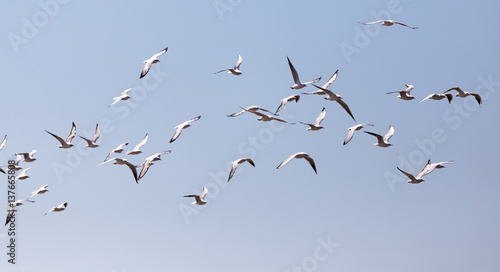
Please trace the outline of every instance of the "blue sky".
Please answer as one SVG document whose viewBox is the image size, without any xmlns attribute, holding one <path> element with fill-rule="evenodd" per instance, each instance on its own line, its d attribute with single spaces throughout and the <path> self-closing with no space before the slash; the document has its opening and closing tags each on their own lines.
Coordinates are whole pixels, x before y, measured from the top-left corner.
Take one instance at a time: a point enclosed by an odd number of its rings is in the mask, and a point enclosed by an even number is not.
<svg viewBox="0 0 500 272">
<path fill-rule="evenodd" d="M 249 1 L 244 0 L 107 2 L 41 0 L 37 2 L 6 3 L 0 13 L 3 20 L 0 30 L 3 96 L 1 135 L 8 134 L 7 144 L 0 154 L 3 166 L 17 152 L 36 150 L 37 161 L 28 164 L 30 179 L 17 182 L 17 196 L 22 199 L 46 183 L 50 192 L 35 197 L 35 202 L 19 207 L 16 222 L 16 265 L 8 264 L 6 255 L 0 259 L 0 271 L 197 271 L 496 271 L 499 266 L 499 186 L 495 168 L 500 159 L 498 116 L 500 99 L 498 3 L 458 1 L 451 5 L 446 1 Z M 300 102 L 287 104 L 279 116 L 293 122 L 313 122 L 324 106 L 327 112 L 322 131 L 306 131 L 307 126 L 259 122 L 251 113 L 232 118 L 225 116 L 253 104 L 274 111 L 284 97 L 316 89 L 311 86 L 295 91 L 286 56 L 293 62 L 303 82 L 321 76 L 321 85 L 338 69 L 339 77 L 329 88 L 344 98 L 358 122 L 354 122 L 335 102 L 301 94 Z M 172 149 L 136 184 L 127 167 L 108 164 L 97 167 L 113 147 L 128 141 L 130 150 L 148 133 L 150 138 L 138 156 L 117 155 L 137 164 L 153 153 Z M 74 149 L 58 149 L 58 142 L 43 130 L 66 138 L 74 121 L 79 135 L 90 138 L 97 122 L 103 130 L 96 149 L 83 149 L 84 141 L 76 136 Z M 342 146 L 348 128 L 358 123 L 375 124 L 365 130 L 385 135 L 390 124 L 395 128 L 392 147 L 374 147 L 375 138 L 358 130 L 349 144 Z M 483 104 L 480 108 L 472 97 L 454 99 L 452 105 L 443 100 L 418 102 L 430 93 L 440 93 L 454 86 L 483 95 Z M 425 183 L 410 185 L 396 167 L 416 175 L 428 160 L 455 162 L 424 177 Z M 304 150 L 316 160 L 317 175 L 304 160 L 294 160 L 279 170 L 275 168 L 289 155 Z M 139 79 L 143 61 L 167 46 L 169 50 L 143 79 Z M 230 183 L 226 183 L 230 162 L 242 157 L 251 157 L 257 166 L 240 165 Z M 380 19 L 397 20 L 419 29 L 414 30 L 400 26 L 365 26 L 357 23 Z M 207 206 L 194 206 L 182 195 L 200 193 L 205 185 L 208 189 Z M 414 84 L 413 101 L 404 101 L 385 93 L 405 89 L 404 84 Z M 170 144 L 175 126 L 198 115 L 202 117 Z M 213 72 L 233 66 L 239 53 L 243 59 L 241 76 Z M 126 88 L 132 88 L 130 100 L 106 107 Z M 47 210 L 67 200 L 67 211 L 42 216 Z M 0 252 L 7 252 L 7 226 L 0 230 Z M 7 176 L 1 190 L 0 201 L 7 202 Z"/>
</svg>

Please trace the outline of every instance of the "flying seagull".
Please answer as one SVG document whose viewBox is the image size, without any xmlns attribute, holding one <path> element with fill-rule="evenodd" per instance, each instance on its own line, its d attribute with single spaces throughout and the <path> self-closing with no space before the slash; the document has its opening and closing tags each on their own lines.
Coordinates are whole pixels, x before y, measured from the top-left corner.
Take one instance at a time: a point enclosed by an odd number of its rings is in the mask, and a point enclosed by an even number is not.
<svg viewBox="0 0 500 272">
<path fill-rule="evenodd" d="M 311 84 L 316 87 L 322 91 L 328 96 L 324 97 L 322 97 L 326 100 L 332 101 L 336 101 L 351 117 L 354 121 L 356 121 L 354 117 L 347 104 L 342 100 L 342 96 L 336 94 L 329 90 L 318 86 L 314 84 Z"/>
<path fill-rule="evenodd" d="M 138 176 L 137 171 L 135 165 L 134 165 L 126 160 L 127 159 L 116 158 L 112 158 L 112 159 L 105 161 L 97 165 L 98 166 L 107 163 L 111 161 L 114 161 L 113 164 L 120 165 L 124 165 L 128 166 L 131 170 L 134 176 L 136 183 L 138 183 Z"/>
<path fill-rule="evenodd" d="M 5 146 L 7 139 L 7 135 L 5 135 L 5 136 L 1 143 L 0 144 L 0 150 L 2 150 Z"/>
<path fill-rule="evenodd" d="M 476 93 L 464 92 L 466 91 L 460 90 L 462 89 L 458 87 L 454 87 L 449 89 L 442 93 L 444 94 L 448 92 L 453 90 L 457 91 L 457 92 L 456 96 L 459 97 L 466 98 L 464 97 L 470 96 L 470 95 L 475 97 L 476 101 L 478 102 L 481 107 L 482 103 L 482 100 L 480 95 Z"/>
<path fill-rule="evenodd" d="M 45 185 L 41 187 L 35 191 L 32 192 L 30 196 L 26 199 L 26 201 L 33 202 L 35 201 L 29 200 L 33 197 L 38 194 L 43 194 L 47 192 L 48 192 L 48 188 L 47 190 L 48 185 Z"/>
<path fill-rule="evenodd" d="M 44 215 L 44 216 L 49 213 L 52 212 L 59 212 L 64 211 L 68 204 L 68 202 L 65 202 L 57 206 L 52 208 L 47 212 Z"/>
<path fill-rule="evenodd" d="M 72 124 L 72 128 L 69 135 L 66 140 L 64 140 L 60 137 L 46 130 L 45 131 L 57 139 L 61 144 L 61 145 L 57 147 L 62 148 L 64 148 L 65 149 L 73 147 L 73 144 L 71 142 L 74 137 L 75 137 L 76 133 L 76 126 L 74 122 Z"/>
<path fill-rule="evenodd" d="M 255 166 L 255 165 L 253 161 L 249 158 L 240 158 L 232 162 L 231 167 L 230 173 L 227 181 L 228 183 L 233 176 L 238 165 L 243 163 L 246 162 L 250 163 L 254 168 Z"/>
<path fill-rule="evenodd" d="M 166 48 L 162 50 L 148 59 L 144 61 L 145 64 L 140 76 L 140 78 L 142 78 L 148 73 L 150 69 L 152 64 L 155 63 L 160 62 L 161 61 L 157 58 L 167 52 L 168 48 L 167 46 Z"/>
<path fill-rule="evenodd" d="M 326 115 L 326 108 L 325 110 L 324 106 L 322 110 L 316 119 L 314 124 L 311 124 L 298 121 L 302 124 L 310 126 L 305 130 L 309 131 L 316 131 L 324 128 L 324 127 L 320 125 Z"/>
<path fill-rule="evenodd" d="M 241 55 L 238 55 L 236 64 L 235 64 L 233 69 L 224 69 L 214 73 L 216 74 L 224 71 L 228 71 L 228 73 L 230 73 L 234 75 L 240 75 L 243 73 L 239 70 L 240 64 L 241 66 L 242 60 Z"/>
<path fill-rule="evenodd" d="M 132 88 L 130 88 L 125 90 L 119 95 L 121 96 L 115 97 L 113 98 L 113 102 L 107 107 L 109 107 L 118 102 L 122 100 L 124 101 L 129 99 L 131 98 L 128 94 L 128 92 L 132 90 Z"/>
<path fill-rule="evenodd" d="M 292 125 L 296 124 L 294 123 L 290 123 L 282 119 L 274 117 L 271 115 L 267 115 L 260 112 L 254 111 L 247 111 L 249 112 L 258 116 L 259 116 L 258 121 L 268 122 L 273 120 L 285 123 L 288 123 Z"/>
<path fill-rule="evenodd" d="M 186 121 L 179 125 L 175 127 L 175 132 L 170 141 L 170 143 L 171 143 L 177 139 L 180 135 L 183 129 L 189 128 L 191 125 L 188 123 L 199 120 L 201 118 L 201 114 L 200 116 L 195 117 L 187 121 Z"/>
<path fill-rule="evenodd" d="M 96 126 L 95 132 L 93 136 L 92 140 L 90 140 L 79 135 L 79 137 L 86 141 L 87 143 L 88 144 L 83 147 L 94 148 L 100 146 L 96 144 L 96 142 L 100 135 L 100 129 L 98 123 Z"/>
<path fill-rule="evenodd" d="M 141 153 L 143 152 L 139 149 L 147 142 L 148 138 L 148 134 L 147 133 L 141 142 L 135 146 L 133 150 L 127 152 L 126 155 L 136 155 Z"/>
<path fill-rule="evenodd" d="M 242 108 L 241 106 L 239 107 L 243 109 L 238 112 L 236 112 L 234 113 L 226 116 L 231 117 L 235 117 L 240 115 L 247 111 L 250 112 L 254 112 L 259 110 L 262 111 L 267 112 L 273 114 L 275 113 L 270 112 L 270 111 L 257 106 L 251 106 L 246 108 Z"/>
<path fill-rule="evenodd" d="M 430 160 L 429 159 L 427 163 L 424 167 L 416 176 L 413 176 L 413 175 L 402 170 L 398 167 L 397 168 L 398 170 L 407 176 L 410 180 L 407 181 L 407 182 L 412 184 L 416 184 L 420 183 L 424 181 L 422 178 L 423 175 L 427 174 L 426 171 L 430 164 Z"/>
<path fill-rule="evenodd" d="M 288 163 L 294 158 L 298 158 L 296 159 L 302 158 L 308 161 L 311 166 L 317 175 L 317 173 L 316 166 L 314 161 L 307 153 L 303 152 L 299 152 L 290 156 L 281 163 L 277 168 L 278 169 L 282 167 Z"/>
<path fill-rule="evenodd" d="M 451 104 L 453 99 L 453 95 L 448 93 L 444 93 L 446 94 L 431 94 L 424 98 L 420 101 L 418 102 L 420 103 L 425 100 L 430 99 L 437 100 L 441 100 L 445 98 L 447 98 L 448 102 Z"/>
<path fill-rule="evenodd" d="M 300 89 L 304 87 L 308 84 L 315 83 L 322 79 L 321 78 L 321 77 L 318 78 L 311 81 L 310 81 L 303 83 L 300 81 L 299 76 L 297 72 L 291 62 L 287 56 L 288 63 L 293 77 L 294 83 L 294 85 L 289 88 L 294 89 Z"/>
<path fill-rule="evenodd" d="M 362 23 L 360 22 L 357 23 L 365 25 L 377 24 L 380 23 L 380 25 L 385 26 L 391 26 L 395 24 L 401 25 L 412 29 L 418 29 L 418 27 L 411 27 L 405 24 L 392 20 L 378 20 L 378 21 Z"/>
<path fill-rule="evenodd" d="M 344 141 L 343 145 L 345 145 L 351 140 L 353 136 L 355 131 L 361 130 L 364 126 L 372 126 L 374 125 L 370 124 L 362 123 L 364 124 L 359 124 L 348 128 L 348 132 L 347 136 Z"/>
<path fill-rule="evenodd" d="M 203 191 L 201 195 L 186 195 L 183 197 L 194 197 L 195 199 L 195 201 L 191 203 L 193 204 L 200 205 L 204 205 L 208 202 L 204 200 L 204 199 L 208 192 L 207 188 L 205 187 L 203 187 Z"/>
<path fill-rule="evenodd" d="M 377 138 L 378 142 L 374 144 L 374 145 L 382 147 L 388 147 L 393 145 L 387 141 L 392 137 L 394 133 L 394 129 L 391 125 L 386 135 L 382 137 L 381 135 L 374 133 L 366 131 L 363 131 L 366 133 L 374 136 Z"/>
<path fill-rule="evenodd" d="M 162 152 L 156 153 L 146 158 L 142 164 L 142 169 L 139 174 L 138 176 L 138 180 L 140 180 L 146 173 L 151 165 L 153 165 L 153 161 L 156 161 L 161 160 L 161 155 L 167 154 L 171 153 L 171 150 L 167 150 Z"/>
<path fill-rule="evenodd" d="M 33 150 L 29 153 L 15 153 L 15 156 L 19 156 L 17 155 L 23 156 L 23 159 L 20 161 L 28 162 L 32 162 L 36 160 L 36 158 L 33 158 L 33 156 L 36 152 L 36 150 Z"/>
<path fill-rule="evenodd" d="M 278 108 L 275 113 L 276 114 L 284 107 L 287 102 L 291 102 L 293 101 L 298 102 L 300 98 L 300 95 L 294 95 L 287 97 L 281 100 L 280 106 Z"/>
<path fill-rule="evenodd" d="M 405 84 L 405 85 L 407 88 L 406 89 L 402 91 L 397 91 L 389 92 L 386 94 L 398 93 L 400 94 L 397 97 L 403 100 L 411 100 L 416 98 L 410 95 L 411 90 L 415 87 L 413 85 Z"/>
<path fill-rule="evenodd" d="M 105 159 L 104 161 L 108 160 L 109 157 L 114 153 L 122 153 L 124 151 L 123 147 L 124 145 L 128 145 L 128 142 L 124 142 L 126 143 L 123 143 L 118 146 L 114 149 L 110 151 L 108 155 Z"/>
<path fill-rule="evenodd" d="M 15 178 L 16 182 L 18 180 L 24 180 L 29 178 L 29 176 L 25 173 L 32 167 L 28 167 L 28 168 L 22 170 L 20 174 L 17 176 Z"/>
</svg>

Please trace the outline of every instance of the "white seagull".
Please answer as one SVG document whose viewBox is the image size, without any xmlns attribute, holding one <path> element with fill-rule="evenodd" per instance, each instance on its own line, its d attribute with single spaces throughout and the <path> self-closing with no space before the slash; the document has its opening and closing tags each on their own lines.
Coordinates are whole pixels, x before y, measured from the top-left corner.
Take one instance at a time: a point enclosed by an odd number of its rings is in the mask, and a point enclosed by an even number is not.
<svg viewBox="0 0 500 272">
<path fill-rule="evenodd" d="M 338 95 L 327 89 L 322 87 L 320 87 L 314 84 L 311 84 L 314 86 L 318 88 L 324 92 L 327 96 L 322 98 L 326 99 L 324 100 L 335 101 L 350 115 L 354 121 L 356 121 L 351 111 L 346 103 L 342 100 L 342 96 Z"/>
<path fill-rule="evenodd" d="M 290 123 L 282 119 L 274 117 L 271 115 L 267 115 L 260 112 L 254 111 L 249 111 L 249 112 L 258 116 L 259 116 L 258 121 L 268 122 L 273 120 L 293 125 L 296 123 Z"/>
<path fill-rule="evenodd" d="M 161 61 L 157 58 L 167 52 L 168 48 L 167 46 L 166 48 L 162 50 L 148 59 L 144 61 L 145 64 L 140 76 L 140 78 L 142 78 L 147 74 L 150 69 L 152 64 L 155 63 L 159 62 Z"/>
<path fill-rule="evenodd" d="M 98 123 L 96 126 L 95 132 L 93 136 L 92 140 L 90 140 L 79 135 L 79 137 L 86 141 L 87 143 L 88 144 L 83 147 L 94 148 L 100 146 L 96 144 L 96 142 L 100 135 L 100 129 Z"/>
<path fill-rule="evenodd" d="M 29 178 L 29 176 L 25 173 L 32 167 L 28 167 L 28 168 L 22 170 L 20 174 L 17 176 L 15 178 L 16 182 L 18 180 L 24 180 Z"/>
<path fill-rule="evenodd" d="M 170 143 L 171 143 L 177 139 L 180 135 L 183 129 L 189 128 L 191 125 L 188 123 L 199 120 L 201 118 L 201 114 L 200 116 L 195 117 L 187 121 L 186 121 L 179 125 L 175 127 L 175 132 L 170 141 Z"/>
<path fill-rule="evenodd" d="M 131 170 L 134 176 L 136 183 L 138 183 L 138 176 L 137 171 L 135 165 L 134 165 L 126 160 L 127 159 L 116 158 L 112 158 L 112 159 L 105 161 L 97 165 L 98 166 L 107 163 L 111 161 L 114 161 L 113 164 L 120 165 L 124 165 L 128 166 Z"/>
<path fill-rule="evenodd" d="M 113 98 L 113 102 L 107 107 L 109 107 L 118 102 L 122 100 L 124 101 L 129 99 L 131 98 L 128 94 L 128 92 L 132 90 L 132 88 L 130 88 L 125 90 L 119 95 L 121 96 L 115 97 Z"/>
<path fill-rule="evenodd" d="M 203 187 L 203 191 L 201 195 L 186 195 L 183 197 L 194 197 L 195 199 L 195 201 L 191 203 L 193 204 L 200 205 L 204 205 L 208 202 L 204 200 L 204 199 L 208 192 L 207 188 L 205 187 Z"/>
<path fill-rule="evenodd" d="M 254 168 L 255 166 L 255 165 L 253 161 L 249 158 L 240 158 L 232 162 L 231 167 L 230 173 L 227 181 L 228 183 L 233 176 L 238 165 L 243 163 L 246 162 L 250 163 Z"/>
<path fill-rule="evenodd" d="M 7 135 L 5 135 L 5 136 L 1 143 L 0 144 L 0 150 L 2 150 L 5 146 L 7 139 Z"/>
<path fill-rule="evenodd" d="M 293 101 L 298 102 L 300 98 L 300 95 L 294 95 L 287 97 L 281 100 L 280 106 L 278 108 L 275 113 L 276 114 L 284 107 L 287 102 L 291 102 Z"/>
<path fill-rule="evenodd" d="M 307 153 L 303 152 L 299 152 L 290 156 L 281 163 L 277 168 L 278 169 L 282 167 L 288 163 L 294 158 L 298 158 L 296 159 L 302 158 L 308 161 L 311 166 L 317 175 L 317 173 L 316 166 L 314 161 Z"/>
<path fill-rule="evenodd" d="M 127 152 L 126 155 L 136 155 L 141 153 L 143 152 L 139 149 L 147 142 L 148 138 L 148 134 L 147 133 L 141 142 L 134 147 L 133 150 Z"/>
<path fill-rule="evenodd" d="M 436 169 L 439 169 L 444 168 L 446 167 L 442 164 L 450 164 L 454 162 L 455 161 L 447 161 L 435 163 L 430 163 L 430 161 L 429 159 L 427 167 L 423 170 L 424 172 L 423 176 L 424 175 L 426 175 L 430 173 Z"/>
<path fill-rule="evenodd" d="M 216 74 L 224 71 L 228 71 L 228 73 L 230 73 L 234 75 L 241 75 L 242 73 L 239 69 L 240 66 L 242 62 L 242 58 L 241 55 L 238 55 L 236 64 L 235 64 L 233 69 L 225 69 L 218 71 L 213 74 Z"/>
<path fill-rule="evenodd" d="M 61 144 L 61 145 L 57 147 L 62 148 L 64 148 L 65 149 L 73 147 L 73 144 L 71 142 L 74 137 L 75 137 L 76 133 L 76 126 L 74 122 L 72 124 L 72 128 L 69 135 L 66 140 L 64 140 L 60 137 L 46 130 L 45 131 L 57 139 Z"/>
<path fill-rule="evenodd" d="M 153 165 L 153 161 L 156 161 L 161 160 L 161 155 L 167 154 L 171 153 L 171 150 L 167 150 L 162 152 L 156 153 L 146 158 L 143 163 L 142 162 L 139 166 L 139 168 L 142 164 L 142 168 L 138 176 L 138 180 L 140 180 L 146 173 L 151 165 Z"/>
<path fill-rule="evenodd" d="M 361 130 L 364 126 L 373 126 L 372 124 L 362 123 L 364 124 L 359 124 L 348 128 L 348 132 L 347 136 L 344 141 L 343 145 L 345 145 L 351 140 L 353 136 L 355 131 Z"/>
<path fill-rule="evenodd" d="M 394 129 L 391 125 L 386 135 L 382 137 L 381 135 L 374 133 L 366 131 L 363 131 L 366 133 L 374 136 L 377 138 L 378 142 L 374 144 L 374 145 L 382 147 L 388 147 L 393 145 L 387 141 L 394 135 Z"/>
<path fill-rule="evenodd" d="M 325 110 L 324 106 L 322 110 L 316 119 L 314 124 L 311 124 L 298 121 L 302 124 L 310 126 L 305 130 L 309 131 L 316 131 L 324 128 L 324 127 L 320 125 L 326 115 L 326 108 Z"/>
<path fill-rule="evenodd" d="M 273 114 L 275 113 L 270 112 L 270 111 L 260 107 L 256 106 L 251 106 L 246 108 L 242 108 L 241 106 L 239 107 L 243 109 L 238 112 L 236 112 L 234 113 L 226 116 L 231 117 L 235 117 L 240 115 L 247 111 L 250 112 L 254 112 L 259 110 L 262 111 L 267 112 Z"/>
<path fill-rule="evenodd" d="M 114 153 L 122 153 L 124 151 L 123 147 L 124 145 L 128 145 L 128 142 L 124 142 L 126 143 L 123 143 L 118 146 L 114 149 L 110 151 L 108 155 L 105 159 L 104 161 L 108 160 L 109 157 Z"/>
<path fill-rule="evenodd" d="M 33 150 L 29 153 L 15 153 L 15 156 L 19 156 L 17 155 L 23 156 L 23 159 L 20 161 L 28 162 L 32 162 L 36 160 L 36 158 L 33 158 L 33 156 L 37 151 L 35 150 Z"/>
<path fill-rule="evenodd" d="M 303 83 L 300 81 L 299 76 L 297 72 L 291 62 L 287 56 L 288 63 L 293 77 L 294 83 L 294 85 L 289 88 L 294 89 L 300 89 L 304 87 L 308 84 L 314 83 L 319 81 L 320 79 L 321 81 L 321 77 L 318 78 L 311 81 L 310 81 Z"/>
<path fill-rule="evenodd" d="M 476 100 L 479 104 L 481 107 L 482 103 L 482 100 L 480 95 L 476 93 L 464 92 L 466 91 L 460 90 L 462 89 L 458 87 L 454 87 L 449 89 L 442 93 L 444 94 L 448 92 L 453 90 L 457 91 L 457 95 L 455 96 L 464 98 L 468 96 L 474 96 Z"/>
<path fill-rule="evenodd" d="M 430 164 L 430 160 L 429 159 L 427 163 L 424 167 L 416 176 L 414 176 L 402 170 L 398 167 L 397 168 L 398 170 L 407 176 L 410 180 L 407 181 L 407 182 L 412 184 L 416 184 L 420 183 L 424 181 L 422 178 L 423 175 L 427 174 L 426 171 Z"/>
<path fill-rule="evenodd" d="M 59 212 L 64 211 L 68 204 L 68 202 L 65 202 L 57 206 L 52 208 L 47 212 L 44 215 L 44 216 L 49 213 L 52 212 Z"/>
<path fill-rule="evenodd" d="M 431 94 L 424 98 L 420 101 L 418 102 L 420 103 L 425 100 L 430 99 L 437 100 L 441 100 L 445 98 L 447 98 L 448 102 L 451 104 L 453 99 L 453 95 L 448 93 L 444 93 L 446 94 Z"/>
<path fill-rule="evenodd" d="M 401 25 L 412 29 L 418 29 L 418 27 L 411 27 L 405 24 L 392 20 L 378 20 L 378 21 L 362 23 L 360 22 L 357 23 L 365 25 L 377 24 L 380 23 L 380 25 L 385 26 L 391 26 L 395 24 Z"/>
<path fill-rule="evenodd" d="M 35 191 L 32 192 L 30 196 L 26 199 L 26 201 L 33 202 L 35 201 L 29 200 L 33 197 L 38 194 L 43 194 L 47 192 L 48 192 L 48 188 L 47 190 L 48 185 L 45 185 L 41 187 Z"/>
<path fill-rule="evenodd" d="M 406 89 L 402 91 L 397 91 L 389 92 L 386 94 L 398 93 L 400 94 L 397 97 L 403 100 L 411 100 L 416 98 L 410 95 L 411 90 L 415 87 L 413 85 L 405 84 L 405 85 L 407 88 Z"/>
</svg>

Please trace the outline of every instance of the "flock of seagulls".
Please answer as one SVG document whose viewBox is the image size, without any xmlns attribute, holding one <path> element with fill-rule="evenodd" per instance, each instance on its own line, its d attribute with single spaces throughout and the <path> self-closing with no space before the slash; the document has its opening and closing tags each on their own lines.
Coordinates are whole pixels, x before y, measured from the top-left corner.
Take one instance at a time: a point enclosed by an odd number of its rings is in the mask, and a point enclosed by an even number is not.
<svg viewBox="0 0 500 272">
<path fill-rule="evenodd" d="M 122 143 L 108 153 L 104 161 L 96 166 L 100 166 L 109 163 L 127 166 L 132 173 L 134 180 L 137 184 L 146 174 L 149 168 L 156 162 L 161 160 L 161 156 L 172 152 L 172 150 L 161 151 L 145 158 L 142 163 L 135 165 L 126 159 L 112 156 L 125 153 L 125 156 L 132 156 L 142 154 L 141 148 L 147 143 L 149 137 L 147 132 L 143 139 L 131 150 L 125 152 L 124 147 L 128 146 L 129 142 Z M 324 100 L 337 102 L 356 123 L 356 120 L 351 110 L 341 96 L 328 89 L 338 76 L 338 70 L 321 86 L 315 85 L 322 77 L 317 78 L 306 82 L 302 82 L 297 71 L 287 55 L 287 59 L 294 83 L 290 88 L 294 90 L 298 90 L 311 85 L 318 90 L 300 93 L 306 95 L 321 95 Z M 226 116 L 231 117 L 236 117 L 245 113 L 249 113 L 257 116 L 259 121 L 267 122 L 274 121 L 295 125 L 278 117 L 278 114 L 288 102 L 299 102 L 300 94 L 294 94 L 282 99 L 278 108 L 273 112 L 258 106 L 242 107 L 240 111 Z M 445 168 L 444 164 L 454 163 L 451 160 L 432 164 L 429 159 L 423 169 L 415 175 L 406 172 L 398 167 L 397 169 L 409 178 L 408 183 L 417 184 L 425 181 L 421 178 L 437 169 Z M 463 92 L 459 87 L 453 87 L 441 93 L 429 95 L 422 99 L 419 103 L 428 99 L 437 100 L 447 99 L 451 104 L 454 96 L 448 92 L 456 91 L 455 96 L 463 98 L 472 95 L 481 106 L 482 104 L 481 97 L 476 93 Z M 36 150 L 26 153 L 15 153 L 14 171 L 22 171 L 15 177 L 16 181 L 28 179 L 27 171 L 32 167 L 24 168 L 18 166 L 20 162 L 30 163 L 35 161 L 34 155 Z M 26 202 L 35 203 L 31 199 L 37 195 L 48 193 L 48 185 L 44 185 L 31 193 L 28 198 L 12 202 L 8 210 L 6 226 L 14 216 L 14 207 L 22 205 Z M 303 159 L 307 161 L 317 175 L 316 162 L 307 152 L 299 152 L 289 156 L 275 168 L 279 169 L 289 163 L 294 159 Z M 76 135 L 76 126 L 73 121 L 69 136 L 64 139 L 46 130 L 46 132 L 52 136 L 60 143 L 59 148 L 68 149 L 74 146 L 72 141 Z M 393 145 L 389 142 L 395 131 L 393 126 L 389 126 L 389 130 L 384 136 L 368 131 L 363 132 L 378 138 L 374 145 L 385 148 Z M 160 62 L 158 58 L 167 52 L 168 46 L 145 61 L 139 78 L 145 77 L 153 64 Z M 314 123 L 298 122 L 307 126 L 307 131 L 317 131 L 324 128 L 321 124 L 326 116 L 326 110 L 324 106 Z M 184 129 L 191 127 L 191 123 L 200 120 L 201 114 L 176 126 L 175 131 L 169 143 L 171 143 L 178 139 Z M 249 158 L 238 158 L 231 163 L 231 169 L 227 181 L 228 182 L 232 179 L 238 166 L 246 162 L 255 168 L 255 162 Z M 89 139 L 79 135 L 86 143 L 85 148 L 99 148 L 98 140 L 101 132 L 97 123 L 93 137 Z M 352 139 L 355 132 L 374 124 L 361 123 L 356 125 L 349 127 L 347 135 L 342 144 L 347 145 Z M 408 101 L 416 99 L 409 93 L 414 89 L 414 85 L 406 84 L 406 90 L 388 92 L 387 94 L 399 93 L 397 98 Z M 215 72 L 217 74 L 226 71 L 230 74 L 238 76 L 243 74 L 240 68 L 243 58 L 239 54 L 233 68 L 225 69 Z M 418 29 L 393 20 L 381 20 L 359 24 L 367 25 L 378 24 L 385 26 L 399 25 L 414 29 Z M 194 197 L 194 205 L 204 205 L 208 202 L 204 199 L 208 193 L 207 187 L 203 187 L 203 192 L 199 195 L 184 195 L 184 197 Z M 127 94 L 133 89 L 125 89 L 119 96 L 113 98 L 113 102 L 108 107 L 132 98 Z M 47 211 L 44 216 L 52 212 L 61 212 L 67 208 L 69 202 L 64 202 Z M 0 151 L 6 146 L 7 134 L 0 144 Z M 0 168 L 0 172 L 6 172 Z"/>
</svg>

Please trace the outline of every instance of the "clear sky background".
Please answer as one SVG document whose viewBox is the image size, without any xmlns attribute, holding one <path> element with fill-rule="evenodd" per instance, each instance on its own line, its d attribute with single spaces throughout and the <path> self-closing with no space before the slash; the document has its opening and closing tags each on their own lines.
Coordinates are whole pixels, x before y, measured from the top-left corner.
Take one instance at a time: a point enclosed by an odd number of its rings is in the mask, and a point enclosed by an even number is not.
<svg viewBox="0 0 500 272">
<path fill-rule="evenodd" d="M 17 242 L 16 266 L 7 262 L 7 226 L 0 229 L 0 271 L 28 272 L 89 271 L 97 272 L 174 271 L 262 272 L 289 271 L 497 271 L 500 266 L 500 202 L 497 169 L 499 161 L 500 73 L 499 2 L 492 1 L 268 1 L 226 0 L 194 1 L 45 1 L 5 2 L 1 10 L 0 41 L 1 78 L 3 92 L 0 135 L 8 134 L 8 142 L 0 154 L 1 166 L 16 153 L 37 150 L 35 163 L 21 163 L 31 178 L 17 183 L 17 196 L 22 199 L 46 183 L 50 192 L 34 197 L 36 203 L 19 206 L 16 222 Z M 231 119 L 225 116 L 252 104 L 274 111 L 284 97 L 316 89 L 291 90 L 293 81 L 286 59 L 288 55 L 304 82 L 322 75 L 321 85 L 338 69 L 339 76 L 329 89 L 343 96 L 358 122 L 354 122 L 337 103 L 302 94 L 300 101 L 287 104 L 280 116 L 292 122 L 313 122 L 324 106 L 327 112 L 323 130 L 311 132 L 302 124 L 263 123 L 248 113 Z M 130 142 L 129 151 L 148 133 L 149 140 L 137 156 L 117 155 L 137 164 L 153 153 L 172 149 L 136 185 L 128 167 L 109 164 L 96 167 L 119 143 Z M 74 121 L 79 135 L 90 138 L 97 122 L 101 125 L 100 147 L 91 150 L 81 147 L 86 143 L 76 136 L 74 149 L 58 149 L 59 144 L 46 130 L 66 138 Z M 385 135 L 390 125 L 394 126 L 393 146 L 384 149 L 373 145 L 377 139 L 358 130 L 349 144 L 342 146 L 348 128 L 358 123 L 374 123 L 365 130 Z M 455 98 L 451 106 L 446 100 L 417 102 L 431 93 L 440 93 L 454 86 L 483 95 L 483 107 L 479 107 L 473 98 Z M 430 158 L 434 162 L 452 160 L 456 162 L 425 176 L 425 182 L 413 186 L 395 167 L 416 174 Z M 316 160 L 318 174 L 303 160 L 294 160 L 277 171 L 278 164 L 291 154 L 304 150 Z M 143 79 L 138 79 L 145 60 L 167 46 L 169 50 Z M 414 26 L 417 31 L 400 26 L 365 26 L 357 23 L 389 18 Z M 226 183 L 230 161 L 249 156 L 257 165 L 241 164 L 230 183 Z M 198 115 L 202 116 L 173 143 L 169 143 L 175 126 Z M 404 84 L 413 84 L 415 100 L 404 101 L 385 93 L 405 89 Z M 182 195 L 200 193 L 204 186 L 208 187 L 207 206 L 191 206 L 192 199 Z M 243 59 L 241 77 L 215 71 L 233 66 L 239 53 Z M 130 87 L 132 99 L 108 108 L 113 98 Z M 0 202 L 7 202 L 7 176 L 0 176 Z M 42 216 L 47 210 L 67 200 L 67 210 Z"/>
</svg>

